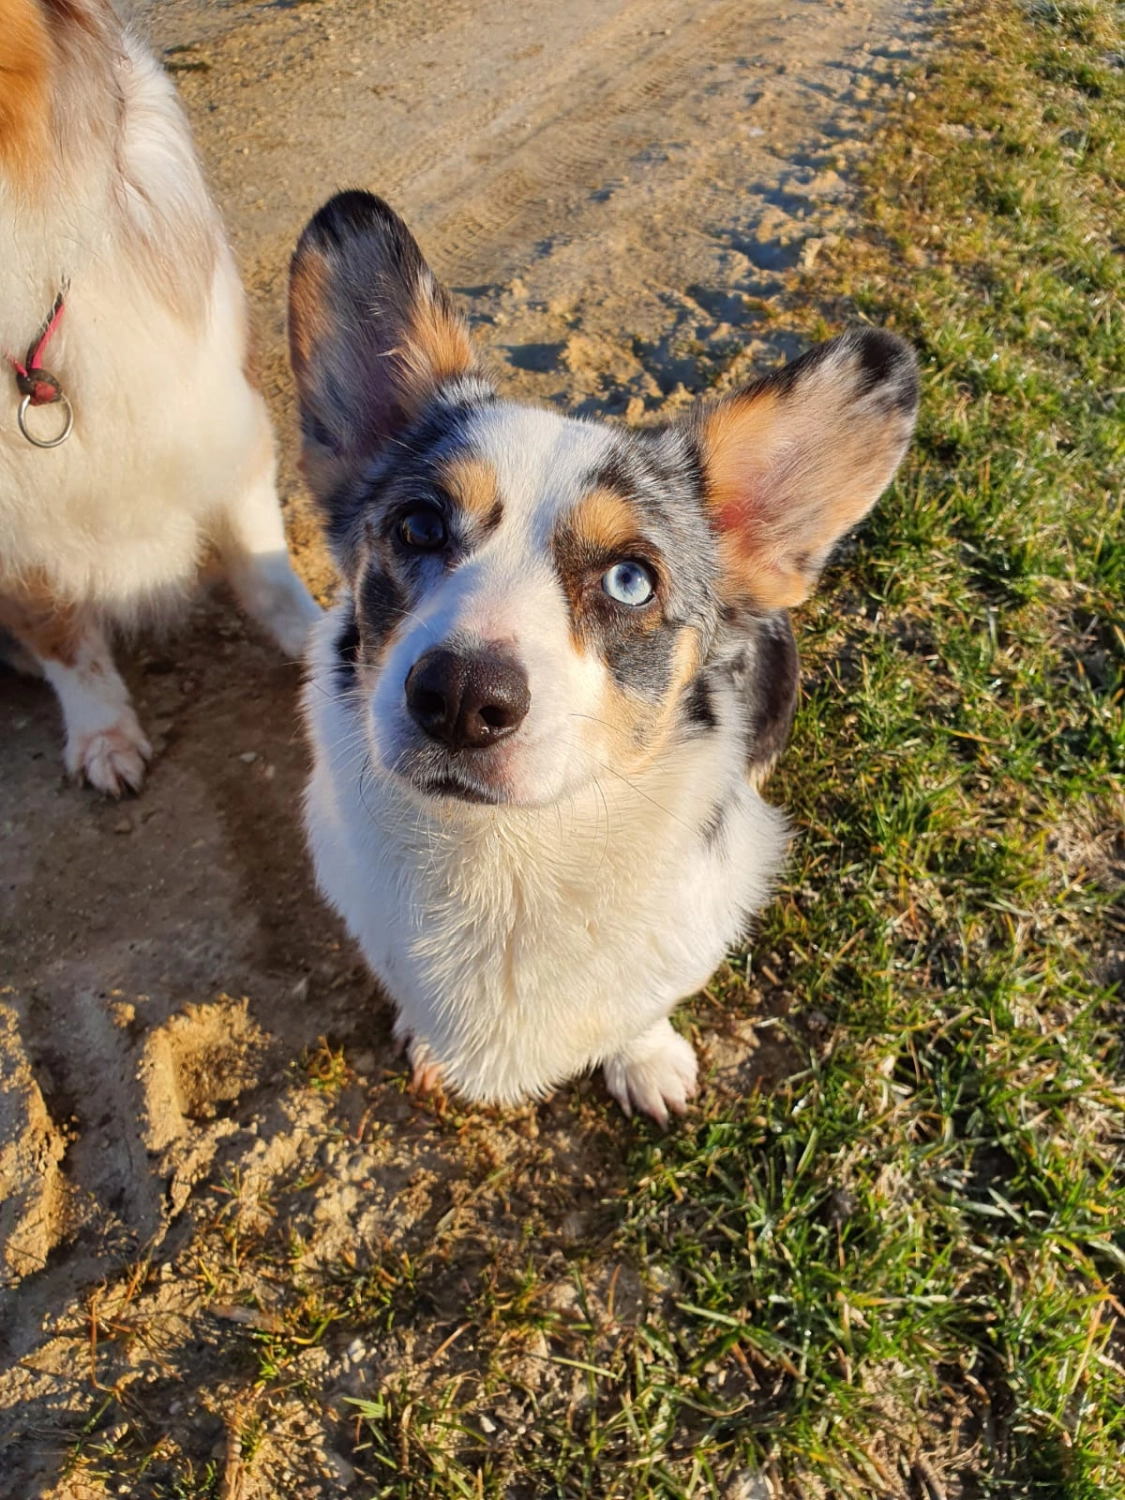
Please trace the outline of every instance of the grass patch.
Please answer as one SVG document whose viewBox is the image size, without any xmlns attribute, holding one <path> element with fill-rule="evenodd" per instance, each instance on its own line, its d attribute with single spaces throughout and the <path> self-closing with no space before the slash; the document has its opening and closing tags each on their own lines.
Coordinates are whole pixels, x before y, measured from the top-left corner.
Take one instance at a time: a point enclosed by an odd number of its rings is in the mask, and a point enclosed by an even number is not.
<svg viewBox="0 0 1125 1500">
<path fill-rule="evenodd" d="M 781 1089 L 709 1118 L 645 1154 L 624 1230 L 641 1255 L 677 1274 L 665 1367 L 687 1383 L 675 1426 L 698 1428 L 692 1462 L 772 1472 L 784 1493 L 1125 1496 L 1125 1375 L 1119 1326 L 1125 1250 L 1119 966 L 1125 753 L 1125 257 L 1125 81 L 1121 8 L 1102 3 L 958 8 L 915 98 L 883 135 L 867 170 L 868 229 L 795 290 L 830 311 L 803 326 L 817 336 L 855 315 L 899 328 L 919 349 L 926 384 L 918 442 L 906 470 L 801 626 L 809 685 L 779 789 L 801 828 L 786 892 L 765 914 L 758 942 L 808 1066 Z M 709 1394 L 706 1371 L 728 1373 L 739 1399 Z M 690 1491 L 684 1468 L 647 1492 Z"/>
</svg>

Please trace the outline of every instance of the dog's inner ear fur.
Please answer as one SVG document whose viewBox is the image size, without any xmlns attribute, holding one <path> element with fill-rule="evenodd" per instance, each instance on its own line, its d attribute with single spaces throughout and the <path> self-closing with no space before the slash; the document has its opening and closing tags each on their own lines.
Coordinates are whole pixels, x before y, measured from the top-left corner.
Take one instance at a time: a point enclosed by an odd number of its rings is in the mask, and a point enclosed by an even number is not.
<svg viewBox="0 0 1125 1500">
<path fill-rule="evenodd" d="M 313 490 L 324 497 L 418 417 L 443 382 L 472 372 L 476 364 L 467 329 L 444 289 L 437 283 L 407 227 L 382 200 L 366 193 L 347 191 L 330 200 L 305 228 L 291 264 L 289 308 L 290 351 L 301 408 L 306 475 Z"/>
<path fill-rule="evenodd" d="M 917 411 L 918 387 L 915 360 L 907 345 L 891 334 L 869 330 L 847 334 L 815 349 L 785 369 L 732 396 L 696 417 L 704 467 L 707 508 L 721 540 L 726 593 L 768 609 L 795 606 L 808 596 L 835 542 L 869 511 L 894 474 L 909 441 Z"/>
</svg>

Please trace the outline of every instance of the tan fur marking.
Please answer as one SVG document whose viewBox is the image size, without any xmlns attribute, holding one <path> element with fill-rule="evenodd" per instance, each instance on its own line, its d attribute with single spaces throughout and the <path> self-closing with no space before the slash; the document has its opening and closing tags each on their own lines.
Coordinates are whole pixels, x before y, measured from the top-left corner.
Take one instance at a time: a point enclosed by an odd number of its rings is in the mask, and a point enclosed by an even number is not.
<svg viewBox="0 0 1125 1500">
<path fill-rule="evenodd" d="M 475 365 L 474 353 L 466 327 L 449 302 L 445 292 L 435 287 L 427 272 L 422 283 L 417 289 L 400 351 L 403 367 L 405 394 L 415 410 L 419 410 L 441 381 L 468 373 Z"/>
<path fill-rule="evenodd" d="M 665 707 L 670 717 L 684 690 L 700 668 L 702 654 L 700 633 L 695 627 L 684 627 L 677 645 L 670 688 L 666 697 Z"/>
<path fill-rule="evenodd" d="M 850 364 L 826 378 L 809 377 L 809 389 L 780 394 L 770 391 L 732 398 L 709 411 L 701 423 L 709 507 L 720 536 L 728 587 L 768 608 L 791 607 L 805 600 L 832 545 L 865 515 L 892 476 L 909 433 L 904 420 L 850 398 L 855 368 Z"/>
<path fill-rule="evenodd" d="M 640 530 L 636 509 L 631 503 L 611 490 L 597 489 L 588 493 L 571 511 L 568 518 L 569 527 L 575 539 L 581 544 L 587 545 L 592 553 L 614 554 L 619 548 L 636 541 Z"/>
<path fill-rule="evenodd" d="M 325 259 L 319 254 L 309 250 L 294 262 L 290 283 L 289 311 L 292 354 L 295 366 L 299 364 L 298 375 L 308 368 L 317 346 L 325 343 L 332 337 L 334 325 L 329 312 L 330 272 Z"/>
<path fill-rule="evenodd" d="M 44 580 L 26 580 L 17 592 L 7 585 L 11 592 L 0 594 L 0 627 L 11 634 L 40 660 L 55 660 L 67 666 L 74 666 L 82 633 L 75 605 L 57 602 Z"/>
<path fill-rule="evenodd" d="M 616 764 L 622 764 L 633 775 L 656 762 L 664 751 L 682 693 L 700 667 L 700 635 L 693 627 L 683 627 L 676 644 L 670 681 L 662 702 L 654 703 L 634 697 L 625 691 L 607 674 L 598 716 L 612 737 L 608 748 Z"/>
<path fill-rule="evenodd" d="M 37 177 L 45 177 L 50 165 L 49 147 L 52 112 L 51 90 L 53 54 L 50 36 L 42 11 L 35 0 L 0 0 L 0 165 L 16 186 L 25 190 L 32 188 Z"/>
<path fill-rule="evenodd" d="M 452 500 L 460 509 L 481 522 L 487 522 L 492 516 L 499 499 L 497 476 L 494 467 L 478 457 L 463 455 L 452 458 L 440 469 L 440 481 Z"/>
</svg>

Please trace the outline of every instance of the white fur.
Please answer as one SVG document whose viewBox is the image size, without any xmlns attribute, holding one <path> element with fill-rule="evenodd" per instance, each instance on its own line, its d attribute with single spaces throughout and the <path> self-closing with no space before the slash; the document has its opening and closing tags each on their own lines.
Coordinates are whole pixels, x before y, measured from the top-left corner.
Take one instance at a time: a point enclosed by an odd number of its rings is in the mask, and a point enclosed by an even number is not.
<svg viewBox="0 0 1125 1500">
<path fill-rule="evenodd" d="M 330 691 L 334 644 L 347 605 L 342 603 L 316 631 L 304 705 L 314 750 L 314 768 L 306 799 L 306 825 L 319 884 L 359 942 L 370 965 L 400 1009 L 400 1027 L 439 1060 L 445 1079 L 470 1098 L 506 1103 L 539 1093 L 601 1062 L 616 1098 L 665 1120 L 668 1109 L 681 1109 L 695 1087 L 691 1047 L 673 1032 L 666 1020 L 678 1001 L 701 988 L 741 933 L 747 912 L 761 906 L 787 845 L 784 818 L 746 785 L 738 742 L 717 734 L 681 746 L 632 778 L 597 775 L 545 807 L 453 807 L 414 796 L 401 781 L 371 770 L 363 706 Z M 725 838 L 709 849 L 699 833 L 720 787 L 732 788 Z"/>
<path fill-rule="evenodd" d="M 22 357 L 61 286 L 68 285 L 64 318 L 44 358 L 74 407 L 71 439 L 52 451 L 33 448 L 16 428 L 18 396 L 10 371 L 0 367 L 0 596 L 19 597 L 30 588 L 105 624 L 130 624 L 185 597 L 209 548 L 219 550 L 244 605 L 292 655 L 299 652 L 317 608 L 289 566 L 276 492 L 274 443 L 265 402 L 243 374 L 247 343 L 245 297 L 195 157 L 186 121 L 168 79 L 132 36 L 109 29 L 104 53 L 72 57 L 55 81 L 56 150 L 35 191 L 0 180 L 0 350 Z M 102 697 L 106 712 L 116 703 L 118 725 L 142 757 L 149 753 L 111 662 Z M 44 671 L 59 692 L 71 747 L 80 741 L 82 714 L 44 661 Z M 111 792 L 138 781 L 134 768 L 116 779 L 97 775 L 94 761 L 81 752 L 74 767 Z M 56 408 L 30 412 L 36 428 L 49 433 L 59 420 Z"/>
<path fill-rule="evenodd" d="M 372 669 L 359 668 L 359 691 L 339 690 L 334 646 L 351 604 L 345 597 L 315 635 L 304 704 L 315 760 L 306 800 L 306 825 L 319 884 L 361 945 L 369 964 L 399 1008 L 399 1034 L 410 1037 L 416 1080 L 425 1085 L 439 1075 L 469 1098 L 504 1103 L 539 1094 L 597 1064 L 604 1064 L 608 1087 L 628 1113 L 635 1106 L 662 1121 L 683 1110 L 696 1085 L 695 1053 L 667 1021 L 678 1001 L 702 988 L 766 896 L 787 844 L 784 819 L 748 785 L 740 736 L 717 734 L 638 751 L 602 714 L 610 678 L 600 655 L 575 650 L 563 589 L 550 561 L 549 535 L 610 445 L 607 430 L 544 411 L 494 402 L 472 419 L 472 446 L 494 468 L 505 517 L 493 535 L 454 570 L 436 573 Z M 429 796 L 411 783 L 416 757 L 428 751 L 407 711 L 403 683 L 419 656 L 448 639 L 514 646 L 528 676 L 531 706 L 517 733 L 474 755 L 473 777 L 500 795 L 500 805 L 479 806 Z M 709 844 L 702 832 L 720 799 L 725 809 L 724 837 Z"/>
<path fill-rule="evenodd" d="M 73 664 L 47 659 L 42 670 L 58 696 L 67 729 L 65 764 L 71 775 L 85 774 L 93 787 L 112 796 L 124 784 L 135 790 L 141 785 L 151 748 L 130 705 L 127 690 L 115 668 L 104 635 L 95 623 L 85 627 Z"/>
</svg>

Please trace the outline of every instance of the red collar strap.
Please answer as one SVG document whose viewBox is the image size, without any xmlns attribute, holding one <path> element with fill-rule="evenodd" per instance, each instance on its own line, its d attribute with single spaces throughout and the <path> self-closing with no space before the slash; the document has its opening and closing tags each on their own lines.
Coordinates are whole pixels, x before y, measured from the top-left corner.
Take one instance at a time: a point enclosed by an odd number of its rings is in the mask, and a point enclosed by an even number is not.
<svg viewBox="0 0 1125 1500">
<path fill-rule="evenodd" d="M 39 448 L 48 449 L 57 447 L 69 437 L 73 427 L 73 409 L 57 378 L 44 368 L 43 363 L 47 347 L 58 328 L 63 316 L 68 285 L 65 281 L 55 300 L 52 310 L 22 362 L 10 354 L 4 356 L 15 372 L 17 387 L 22 398 L 17 409 L 17 419 L 20 430 L 28 442 Z M 51 437 L 33 431 L 27 420 L 28 408 L 54 404 L 61 402 L 64 416 L 62 428 Z"/>
<path fill-rule="evenodd" d="M 51 312 L 37 337 L 30 345 L 24 363 L 10 354 L 5 356 L 15 372 L 19 392 L 33 407 L 58 402 L 63 397 L 60 382 L 44 368 L 42 362 L 48 345 L 60 323 L 65 309 L 64 289 L 59 291 Z"/>
</svg>

